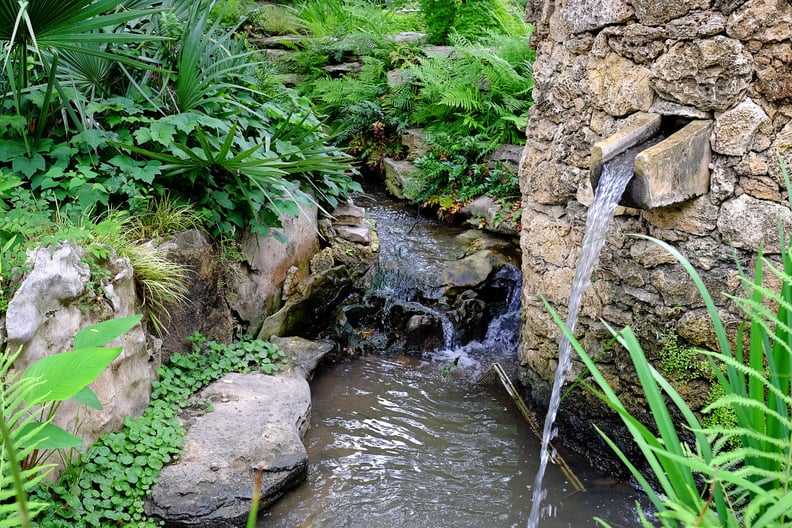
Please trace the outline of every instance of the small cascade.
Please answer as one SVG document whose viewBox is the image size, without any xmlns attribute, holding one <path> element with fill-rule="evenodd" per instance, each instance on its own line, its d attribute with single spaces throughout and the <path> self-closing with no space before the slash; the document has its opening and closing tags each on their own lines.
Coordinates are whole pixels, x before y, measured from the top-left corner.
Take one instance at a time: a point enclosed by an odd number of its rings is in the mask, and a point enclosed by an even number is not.
<svg viewBox="0 0 792 528">
<path fill-rule="evenodd" d="M 460 347 L 457 343 L 447 343 L 443 349 L 435 350 L 431 355 L 434 360 L 454 363 L 461 368 L 471 371 L 474 377 L 480 375 L 484 367 L 483 362 L 488 365 L 496 361 L 502 360 L 511 361 L 519 343 L 521 323 L 521 294 L 522 276 L 521 272 L 516 266 L 506 265 L 496 273 L 495 280 L 499 280 L 509 285 L 504 311 L 489 322 L 486 333 L 483 339 L 479 341 L 471 341 Z"/>
<path fill-rule="evenodd" d="M 633 175 L 633 167 L 635 156 L 640 148 L 636 148 L 634 152 L 628 153 L 610 162 L 604 166 L 594 200 L 589 209 L 583 243 L 571 291 L 566 325 L 570 332 L 574 332 L 583 295 L 590 282 L 593 271 L 596 266 L 617 206 L 626 187 Z M 571 342 L 563 335 L 559 344 L 559 360 L 555 374 L 542 435 L 542 445 L 540 455 L 540 463 L 533 490 L 532 507 L 527 528 L 537 528 L 542 511 L 541 504 L 547 493 L 542 486 L 545 471 L 551 454 L 549 447 L 552 440 L 557 434 L 554 424 L 560 403 L 562 386 L 572 365 Z"/>
</svg>

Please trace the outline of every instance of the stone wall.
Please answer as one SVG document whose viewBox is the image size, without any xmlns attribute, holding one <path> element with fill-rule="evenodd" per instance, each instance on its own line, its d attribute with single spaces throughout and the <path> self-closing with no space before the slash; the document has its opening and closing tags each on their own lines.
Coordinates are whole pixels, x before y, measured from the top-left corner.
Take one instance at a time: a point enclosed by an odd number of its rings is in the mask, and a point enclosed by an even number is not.
<svg viewBox="0 0 792 528">
<path fill-rule="evenodd" d="M 588 179 L 592 145 L 627 127 L 644 112 L 712 122 L 709 193 L 677 205 L 650 210 L 620 209 L 585 297 L 577 334 L 591 355 L 599 354 L 609 336 L 601 320 L 618 328 L 631 324 L 656 359 L 661 336 L 674 333 L 688 343 L 713 348 L 713 336 L 704 307 L 690 280 L 670 256 L 653 243 L 627 236 L 631 233 L 647 234 L 673 244 L 701 273 L 731 329 L 736 328 L 740 314 L 722 293 L 741 293 L 731 246 L 743 265 L 750 266 L 762 241 L 770 255 L 778 253 L 778 218 L 790 227 L 792 219 L 778 157 L 792 167 L 792 46 L 792 7 L 787 0 L 532 0 L 528 6 L 528 18 L 537 26 L 531 45 L 536 49 L 534 101 L 527 128 L 527 144 L 521 169 L 524 213 L 521 239 L 524 279 L 524 322 L 520 355 L 528 390 L 540 405 L 545 401 L 556 362 L 559 332 L 541 303 L 540 293 L 564 315 L 585 226 L 586 206 L 594 196 Z M 580 391 L 566 402 L 560 417 L 561 436 L 583 451 L 581 425 L 604 413 L 597 402 Z M 598 361 L 615 385 L 640 407 L 640 397 L 623 351 L 604 351 Z M 693 383 L 691 397 L 707 393 Z M 571 376 L 582 371 L 577 362 Z"/>
</svg>

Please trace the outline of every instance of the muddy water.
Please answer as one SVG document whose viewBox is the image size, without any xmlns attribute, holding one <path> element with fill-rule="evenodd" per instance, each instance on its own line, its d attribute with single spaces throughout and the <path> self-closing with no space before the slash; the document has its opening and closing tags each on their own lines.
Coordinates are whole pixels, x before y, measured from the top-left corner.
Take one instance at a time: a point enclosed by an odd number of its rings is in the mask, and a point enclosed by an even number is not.
<svg viewBox="0 0 792 528">
<path fill-rule="evenodd" d="M 313 399 L 312 423 L 306 439 L 310 463 L 308 482 L 291 492 L 262 515 L 259 527 L 280 528 L 312 527 L 382 528 L 409 527 L 413 528 L 524 527 L 530 511 L 533 480 L 539 463 L 539 442 L 499 388 L 471 383 L 478 366 L 453 369 L 446 378 L 442 374 L 446 361 L 403 357 L 369 357 L 327 366 L 312 383 Z M 544 484 L 553 514 L 542 521 L 542 527 L 595 527 L 594 516 L 603 516 L 615 527 L 633 527 L 639 525 L 633 509 L 634 493 L 624 485 L 616 484 L 580 468 L 575 468 L 589 491 L 576 494 L 557 467 L 549 467 Z"/>
</svg>

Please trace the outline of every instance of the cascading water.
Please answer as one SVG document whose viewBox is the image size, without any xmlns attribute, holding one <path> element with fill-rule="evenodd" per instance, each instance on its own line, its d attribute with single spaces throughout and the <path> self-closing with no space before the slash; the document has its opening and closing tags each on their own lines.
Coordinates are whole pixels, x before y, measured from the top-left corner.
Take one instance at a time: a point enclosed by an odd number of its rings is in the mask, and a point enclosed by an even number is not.
<svg viewBox="0 0 792 528">
<path fill-rule="evenodd" d="M 388 528 L 406 526 L 417 528 L 518 528 L 528 516 L 531 486 L 538 463 L 538 440 L 503 389 L 474 382 L 493 360 L 514 368 L 520 330 L 521 271 L 516 266 L 504 265 L 491 280 L 498 294 L 488 298 L 493 314 L 485 333 L 459 347 L 450 342 L 451 328 L 435 346 L 406 354 L 396 349 L 324 365 L 313 380 L 311 426 L 305 439 L 310 461 L 308 481 L 263 512 L 258 528 L 332 527 L 361 528 Z M 433 279 L 444 259 L 462 257 L 452 239 L 460 233 L 447 226 L 416 217 L 378 194 L 366 205 L 379 226 L 384 274 L 374 285 L 379 296 L 399 298 L 392 305 L 416 303 L 422 281 Z M 630 528 L 638 522 L 634 511 L 635 491 L 578 466 L 575 473 L 586 481 L 587 492 L 573 494 L 568 480 L 560 472 L 549 471 L 545 483 L 552 492 L 557 515 L 547 528 L 595 528 L 594 516 L 607 517 L 614 528 Z M 445 375 L 447 365 L 459 358 L 458 365 Z"/>
<path fill-rule="evenodd" d="M 585 234 L 571 292 L 566 324 L 570 332 L 574 332 L 583 295 L 588 285 L 604 244 L 606 235 L 612 222 L 616 208 L 627 185 L 633 175 L 635 156 L 640 148 L 628 152 L 605 165 L 596 191 L 595 198 L 588 211 Z M 549 444 L 557 434 L 554 425 L 560 403 L 562 386 L 572 365 L 571 343 L 565 335 L 560 339 L 558 364 L 555 374 L 543 430 L 540 463 L 533 490 L 532 507 L 527 528 L 537 528 L 542 511 L 541 505 L 547 494 L 541 485 L 550 455 Z"/>
</svg>

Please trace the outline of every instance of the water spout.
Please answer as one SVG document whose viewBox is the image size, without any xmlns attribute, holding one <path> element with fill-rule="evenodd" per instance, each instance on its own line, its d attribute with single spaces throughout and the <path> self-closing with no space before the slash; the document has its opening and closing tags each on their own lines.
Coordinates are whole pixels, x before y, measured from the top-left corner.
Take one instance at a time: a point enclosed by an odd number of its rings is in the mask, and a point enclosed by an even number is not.
<svg viewBox="0 0 792 528">
<path fill-rule="evenodd" d="M 593 145 L 591 154 L 590 171 L 592 188 L 596 189 L 605 164 L 629 149 L 644 144 L 634 159 L 634 175 L 628 184 L 620 203 L 625 206 L 642 209 L 651 209 L 667 206 L 686 201 L 709 191 L 709 182 L 711 153 L 709 141 L 712 125 L 710 120 L 690 120 L 654 114 L 639 114 L 629 127 Z M 655 145 L 646 144 L 647 140 Z"/>
<path fill-rule="evenodd" d="M 595 199 L 589 209 L 581 252 L 572 287 L 566 325 L 570 332 L 574 332 L 583 295 L 590 282 L 591 276 L 596 265 L 617 206 L 622 195 L 633 174 L 631 165 L 622 164 L 611 167 L 606 164 L 596 191 Z M 549 446 L 556 433 L 554 425 L 560 402 L 562 386 L 572 365 L 571 354 L 571 342 L 563 335 L 559 344 L 559 361 L 555 374 L 542 435 L 542 445 L 540 455 L 540 465 L 537 473 L 533 491 L 533 502 L 528 524 L 528 528 L 537 528 L 541 512 L 541 504 L 546 496 L 546 491 L 541 487 L 548 461 L 551 455 Z"/>
</svg>

